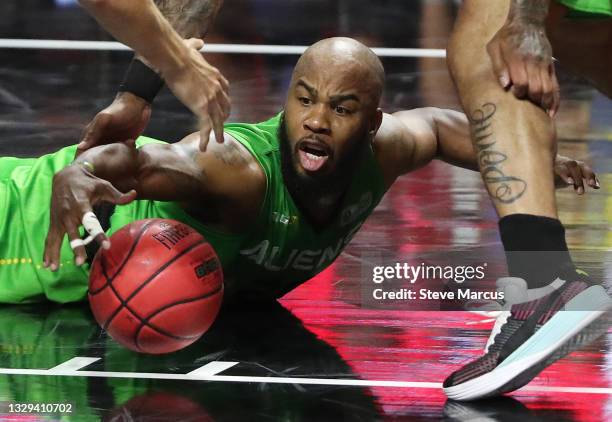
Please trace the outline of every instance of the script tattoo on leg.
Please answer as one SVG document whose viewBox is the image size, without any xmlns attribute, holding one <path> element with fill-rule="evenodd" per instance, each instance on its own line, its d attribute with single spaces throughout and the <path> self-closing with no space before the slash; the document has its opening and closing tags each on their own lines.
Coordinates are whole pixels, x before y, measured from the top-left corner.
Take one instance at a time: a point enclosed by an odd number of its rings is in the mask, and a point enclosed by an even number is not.
<svg viewBox="0 0 612 422">
<path fill-rule="evenodd" d="M 508 156 L 496 149 L 496 142 L 492 128 L 492 121 L 496 111 L 496 106 L 492 103 L 484 103 L 481 108 L 474 111 L 470 119 L 471 121 L 472 134 L 478 158 L 479 167 L 484 181 L 494 201 L 504 204 L 509 204 L 514 202 L 522 196 L 527 188 L 527 182 L 518 177 L 505 174 L 502 168 L 502 164 L 508 160 Z"/>
</svg>

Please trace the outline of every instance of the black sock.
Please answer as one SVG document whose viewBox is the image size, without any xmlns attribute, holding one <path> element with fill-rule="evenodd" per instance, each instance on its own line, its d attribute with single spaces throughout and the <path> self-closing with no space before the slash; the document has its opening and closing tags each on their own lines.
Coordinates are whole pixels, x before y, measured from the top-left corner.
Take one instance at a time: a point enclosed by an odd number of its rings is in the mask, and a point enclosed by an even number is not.
<svg viewBox="0 0 612 422">
<path fill-rule="evenodd" d="M 509 276 L 518 277 L 525 279 L 530 289 L 545 286 L 559 277 L 565 279 L 575 274 L 575 268 L 568 250 L 565 238 L 565 229 L 558 219 L 525 214 L 511 214 L 500 219 L 499 224 L 501 239 L 506 253 Z"/>
</svg>

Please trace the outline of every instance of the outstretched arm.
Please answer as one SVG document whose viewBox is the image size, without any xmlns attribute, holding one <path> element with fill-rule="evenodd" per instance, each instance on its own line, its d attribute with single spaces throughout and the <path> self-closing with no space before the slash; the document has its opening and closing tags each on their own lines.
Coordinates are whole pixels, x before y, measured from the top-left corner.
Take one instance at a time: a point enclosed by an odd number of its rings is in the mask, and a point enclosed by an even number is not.
<svg viewBox="0 0 612 422">
<path fill-rule="evenodd" d="M 132 146 L 120 143 L 96 147 L 79 156 L 74 163 L 56 174 L 53 181 L 50 215 L 50 226 L 46 242 L 44 260 L 46 266 L 56 269 L 61 244 L 66 233 L 71 241 L 79 238 L 78 230 L 86 213 L 92 212 L 93 206 L 102 201 L 122 205 L 126 204 L 137 198 L 181 202 L 201 215 L 215 216 L 215 223 L 228 230 L 240 230 L 240 224 L 248 224 L 252 216 L 256 215 L 265 192 L 266 183 L 264 173 L 250 153 L 236 141 L 229 136 L 223 144 L 215 144 L 204 153 L 199 150 L 199 137 L 196 132 L 177 144 L 149 144 L 137 149 Z M 80 266 L 85 260 L 85 249 L 81 246 L 75 248 L 76 262 Z M 110 246 L 104 233 L 96 233 L 96 240 L 105 247 Z"/>
<path fill-rule="evenodd" d="M 470 136 L 468 119 L 464 114 L 451 110 L 430 107 L 397 112 L 392 115 L 386 114 L 375 141 L 375 148 L 380 161 L 385 163 L 386 177 L 389 184 L 397 177 L 424 166 L 436 158 L 454 165 L 472 170 L 478 171 L 478 160 L 486 166 L 487 162 L 496 158 L 488 155 L 486 151 L 475 151 Z M 558 187 L 573 185 L 578 194 L 584 193 L 585 183 L 596 189 L 600 187 L 597 177 L 589 166 L 583 162 L 559 155 L 557 155 L 554 168 Z"/>
<path fill-rule="evenodd" d="M 461 113 L 450 110 L 444 110 L 436 108 L 418 108 L 384 115 L 383 122 L 375 138 L 374 146 L 378 160 L 383 164 L 388 186 L 399 176 L 415 170 L 424 166 L 436 158 L 442 159 L 452 164 L 477 171 L 477 164 L 470 137 L 469 128 L 466 117 Z"/>
<path fill-rule="evenodd" d="M 163 83 L 153 70 L 147 69 L 147 65 L 157 69 L 175 95 L 200 119 L 203 145 L 207 143 L 211 129 L 215 130 L 217 141 L 223 141 L 222 124 L 229 114 L 230 106 L 228 94 L 229 84 L 218 70 L 207 63 L 198 51 L 203 45 L 202 41 L 193 39 L 184 44 L 183 38 L 201 38 L 207 33 L 222 4 L 223 0 L 136 0 L 132 1 L 114 0 L 80 0 L 81 4 L 113 35 L 136 50 L 137 58 L 131 65 L 121 90 L 111 105 L 100 112 L 86 128 L 79 147 L 79 151 L 104 143 L 115 142 L 137 137 L 146 125 L 150 115 L 150 103 Z"/>
</svg>

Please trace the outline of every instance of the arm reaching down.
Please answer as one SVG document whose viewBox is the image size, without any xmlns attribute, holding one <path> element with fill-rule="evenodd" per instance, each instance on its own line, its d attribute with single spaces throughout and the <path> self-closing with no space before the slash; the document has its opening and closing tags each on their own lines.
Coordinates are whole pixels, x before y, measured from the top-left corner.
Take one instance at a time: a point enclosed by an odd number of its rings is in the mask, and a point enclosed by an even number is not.
<svg viewBox="0 0 612 422">
<path fill-rule="evenodd" d="M 183 45 L 181 36 L 177 33 L 152 0 L 79 0 L 79 2 L 96 20 L 116 38 L 131 47 L 140 55 L 163 74 L 176 72 L 188 59 L 188 49 Z"/>
<path fill-rule="evenodd" d="M 71 241 L 79 238 L 78 229 L 82 223 L 84 215 L 92 211 L 94 205 L 103 201 L 121 205 L 127 204 L 137 198 L 180 202 L 196 217 L 215 224 L 228 231 L 243 231 L 257 214 L 265 193 L 266 181 L 263 171 L 251 154 L 240 144 L 229 136 L 223 144 L 215 144 L 204 152 L 199 149 L 199 134 L 195 133 L 176 144 L 149 144 L 137 149 L 130 145 L 121 143 L 96 147 L 80 155 L 74 163 L 56 174 L 53 180 L 50 214 L 50 226 L 45 245 L 44 264 L 52 269 L 57 269 L 60 248 L 65 233 Z M 77 265 L 81 265 L 86 259 L 84 246 L 74 247 Z M 108 248 L 108 240 L 104 233 L 96 235 L 96 241 Z"/>
<path fill-rule="evenodd" d="M 79 152 L 100 144 L 127 140 L 123 136 L 127 134 L 139 134 L 147 123 L 150 112 L 149 104 L 162 85 L 161 80 L 139 60 L 143 60 L 159 72 L 175 95 L 200 119 L 203 149 L 207 145 L 209 132 L 214 129 L 218 143 L 223 141 L 222 124 L 229 115 L 230 105 L 228 93 L 229 84 L 217 69 L 206 62 L 198 50 L 203 47 L 203 41 L 191 37 L 203 37 L 208 31 L 223 2 L 219 0 L 137 0 L 130 1 L 108 0 L 80 0 L 81 4 L 110 32 L 118 39 L 135 49 L 139 59 L 135 60 L 130 68 L 121 92 L 110 106 L 99 113 L 87 127 L 79 145 Z M 119 109 L 128 110 L 122 115 L 116 114 Z M 183 38 L 191 38 L 184 43 Z"/>
</svg>

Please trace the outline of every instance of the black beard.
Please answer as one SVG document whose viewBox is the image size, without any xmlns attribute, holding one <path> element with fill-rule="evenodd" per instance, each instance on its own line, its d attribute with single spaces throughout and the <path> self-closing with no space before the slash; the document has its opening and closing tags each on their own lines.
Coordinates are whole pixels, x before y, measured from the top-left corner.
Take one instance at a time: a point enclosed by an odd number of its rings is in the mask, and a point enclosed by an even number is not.
<svg viewBox="0 0 612 422">
<path fill-rule="evenodd" d="M 349 185 L 362 159 L 362 155 L 369 140 L 367 131 L 354 142 L 352 148 L 346 152 L 343 157 L 338 157 L 334 170 L 324 175 L 313 176 L 297 172 L 294 160 L 294 152 L 289 141 L 283 113 L 280 123 L 278 133 L 280 145 L 282 173 L 285 185 L 292 197 L 298 205 L 305 204 L 310 204 L 318 202 L 323 198 L 338 197 L 342 195 Z"/>
</svg>

